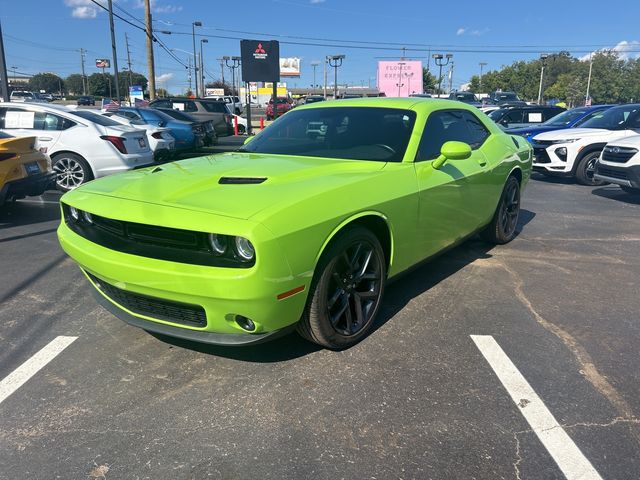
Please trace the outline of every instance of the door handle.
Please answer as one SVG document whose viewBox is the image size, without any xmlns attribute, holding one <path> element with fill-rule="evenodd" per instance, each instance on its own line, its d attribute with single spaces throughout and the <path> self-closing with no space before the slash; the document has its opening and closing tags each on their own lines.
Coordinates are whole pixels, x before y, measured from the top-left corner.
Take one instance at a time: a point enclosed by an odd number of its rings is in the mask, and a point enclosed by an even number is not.
<svg viewBox="0 0 640 480">
<path fill-rule="evenodd" d="M 45 141 L 50 141 L 54 138 L 50 137 L 38 137 L 38 140 Z"/>
</svg>

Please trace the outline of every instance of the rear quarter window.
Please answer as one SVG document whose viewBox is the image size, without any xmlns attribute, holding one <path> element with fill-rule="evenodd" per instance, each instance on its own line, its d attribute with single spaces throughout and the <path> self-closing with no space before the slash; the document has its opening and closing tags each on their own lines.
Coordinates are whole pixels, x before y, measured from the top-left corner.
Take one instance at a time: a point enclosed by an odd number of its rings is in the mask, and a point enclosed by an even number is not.
<svg viewBox="0 0 640 480">
<path fill-rule="evenodd" d="M 202 102 L 202 105 L 204 109 L 208 112 L 215 113 L 223 113 L 228 114 L 229 112 L 225 103 L 223 102 Z"/>
</svg>

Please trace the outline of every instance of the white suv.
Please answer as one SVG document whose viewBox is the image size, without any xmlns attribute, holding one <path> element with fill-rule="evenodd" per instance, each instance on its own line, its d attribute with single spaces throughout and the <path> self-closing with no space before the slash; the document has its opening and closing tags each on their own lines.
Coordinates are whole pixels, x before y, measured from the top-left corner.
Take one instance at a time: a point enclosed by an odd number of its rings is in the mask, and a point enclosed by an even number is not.
<svg viewBox="0 0 640 480">
<path fill-rule="evenodd" d="M 224 95 L 226 96 L 208 96 L 204 98 L 211 99 L 215 99 L 220 101 L 224 101 L 229 109 L 230 112 L 237 115 L 241 115 L 243 111 L 244 107 L 243 103 L 238 96 Z"/>
<path fill-rule="evenodd" d="M 70 190 L 92 179 L 153 163 L 153 154 L 146 139 L 146 131 L 119 124 L 113 120 L 88 110 L 75 110 L 62 106 L 33 103 L 0 103 L 0 130 L 17 137 L 36 136 L 36 148 L 51 157 L 53 170 L 57 173 L 56 181 L 58 188 L 65 191 Z"/>
<path fill-rule="evenodd" d="M 609 143 L 605 147 L 596 165 L 595 179 L 600 181 L 619 185 L 625 192 L 631 193 L 640 194 L 640 135 L 636 135 Z"/>
<path fill-rule="evenodd" d="M 534 149 L 533 170 L 544 173 L 575 177 L 578 183 L 585 185 L 601 185 L 607 182 L 594 176 L 597 161 L 606 144 L 613 141 L 640 134 L 640 104 L 629 104 L 613 107 L 600 113 L 587 121 L 578 128 L 572 128 L 543 133 L 534 137 L 532 143 Z"/>
</svg>

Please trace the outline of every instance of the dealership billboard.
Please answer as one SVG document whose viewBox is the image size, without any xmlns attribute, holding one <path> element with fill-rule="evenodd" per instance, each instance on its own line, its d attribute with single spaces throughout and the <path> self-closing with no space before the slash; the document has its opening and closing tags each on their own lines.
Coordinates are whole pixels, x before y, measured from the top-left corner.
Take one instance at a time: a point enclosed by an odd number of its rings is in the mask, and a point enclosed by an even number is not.
<svg viewBox="0 0 640 480">
<path fill-rule="evenodd" d="M 290 57 L 288 58 L 280 58 L 280 77 L 300 77 L 300 59 L 296 57 Z"/>
<path fill-rule="evenodd" d="M 384 92 L 387 97 L 407 97 L 413 93 L 423 93 L 423 86 L 422 61 L 399 60 L 401 61 L 378 61 L 377 87 L 380 92 Z"/>
<path fill-rule="evenodd" d="M 104 69 L 106 68 L 110 68 L 110 60 L 108 59 L 96 59 L 95 64 L 96 64 L 96 68 L 100 68 Z"/>
<path fill-rule="evenodd" d="M 280 81 L 280 66 L 279 41 L 241 40 L 241 58 L 242 78 L 244 82 Z"/>
</svg>

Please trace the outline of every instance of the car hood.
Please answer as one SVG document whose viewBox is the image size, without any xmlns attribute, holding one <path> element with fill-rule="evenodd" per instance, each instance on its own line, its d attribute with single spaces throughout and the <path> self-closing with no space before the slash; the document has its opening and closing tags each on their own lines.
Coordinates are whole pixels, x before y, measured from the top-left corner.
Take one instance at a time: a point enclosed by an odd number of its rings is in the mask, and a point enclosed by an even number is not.
<svg viewBox="0 0 640 480">
<path fill-rule="evenodd" d="M 588 137 L 605 136 L 610 135 L 613 131 L 605 129 L 583 128 L 571 128 L 569 129 L 563 129 L 539 134 L 534 137 L 535 140 L 547 140 L 554 141 L 568 139 L 574 139 Z"/>
<path fill-rule="evenodd" d="M 304 197 L 325 193 L 329 190 L 362 180 L 383 169 L 386 163 L 382 162 L 353 160 L 336 160 L 320 158 L 242 153 L 227 153 L 177 162 L 107 177 L 88 183 L 75 191 L 97 194 L 152 204 L 170 206 L 211 213 L 234 218 L 248 219 L 262 210 L 280 204 L 295 202 Z"/>
<path fill-rule="evenodd" d="M 611 146 L 620 146 L 625 147 L 640 148 L 640 135 L 634 135 L 629 137 L 613 140 L 607 145 Z"/>
<path fill-rule="evenodd" d="M 538 126 L 536 127 L 528 127 L 514 128 L 506 129 L 506 133 L 516 135 L 527 136 L 534 136 L 539 134 L 557 130 L 563 128 L 561 129 L 565 129 L 568 127 L 555 127 L 551 126 L 545 127 Z"/>
</svg>

